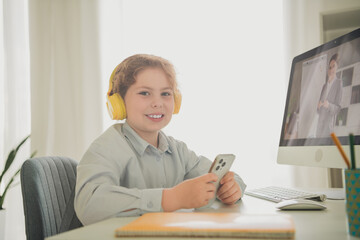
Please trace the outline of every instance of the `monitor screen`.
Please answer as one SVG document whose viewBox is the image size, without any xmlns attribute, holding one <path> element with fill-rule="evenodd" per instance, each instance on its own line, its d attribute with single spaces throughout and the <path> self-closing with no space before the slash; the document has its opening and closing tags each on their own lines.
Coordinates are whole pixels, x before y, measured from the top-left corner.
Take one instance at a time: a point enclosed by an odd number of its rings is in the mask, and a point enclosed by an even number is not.
<svg viewBox="0 0 360 240">
<path fill-rule="evenodd" d="M 357 166 L 360 167 L 360 41 L 360 28 L 349 33 L 293 58 L 284 114 L 278 154 L 278 163 L 285 164 L 333 168 L 345 168 L 346 166 L 330 135 L 332 131 L 337 135 L 350 160 L 349 139 L 349 133 L 355 134 L 355 154 L 357 161 Z"/>
</svg>

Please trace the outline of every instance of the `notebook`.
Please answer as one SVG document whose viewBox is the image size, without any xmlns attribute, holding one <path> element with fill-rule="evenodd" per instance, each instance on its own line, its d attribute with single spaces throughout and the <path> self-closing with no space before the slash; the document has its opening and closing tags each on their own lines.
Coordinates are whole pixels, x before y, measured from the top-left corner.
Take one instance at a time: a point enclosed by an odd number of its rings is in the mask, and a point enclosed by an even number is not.
<svg viewBox="0 0 360 240">
<path fill-rule="evenodd" d="M 238 213 L 218 213 L 192 212 L 188 213 L 182 212 L 175 212 L 167 213 L 162 212 L 158 213 L 147 213 L 126 225 L 115 230 L 116 237 L 208 237 L 257 239 L 261 238 L 270 239 L 294 239 L 295 229 L 291 216 L 282 214 L 258 215 L 246 215 Z"/>
</svg>

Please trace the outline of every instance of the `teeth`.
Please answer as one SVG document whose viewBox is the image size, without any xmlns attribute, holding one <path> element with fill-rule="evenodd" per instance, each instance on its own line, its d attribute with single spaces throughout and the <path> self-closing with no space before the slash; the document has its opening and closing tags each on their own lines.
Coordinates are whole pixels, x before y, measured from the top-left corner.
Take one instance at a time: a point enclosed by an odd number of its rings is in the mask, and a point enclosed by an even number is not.
<svg viewBox="0 0 360 240">
<path fill-rule="evenodd" d="M 147 115 L 151 118 L 161 118 L 163 116 L 161 115 Z"/>
</svg>

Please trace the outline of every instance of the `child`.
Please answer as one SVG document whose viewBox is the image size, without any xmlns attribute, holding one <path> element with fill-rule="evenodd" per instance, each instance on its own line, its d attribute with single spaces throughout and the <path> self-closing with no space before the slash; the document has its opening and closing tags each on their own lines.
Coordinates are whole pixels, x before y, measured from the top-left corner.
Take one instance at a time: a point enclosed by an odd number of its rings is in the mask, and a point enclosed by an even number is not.
<svg viewBox="0 0 360 240">
<path fill-rule="evenodd" d="M 177 86 L 174 68 L 170 62 L 157 56 L 138 54 L 126 59 L 116 67 L 110 78 L 110 85 L 107 104 L 110 115 L 113 119 L 119 120 L 126 119 L 125 123 L 121 123 L 113 125 L 91 144 L 78 165 L 75 199 L 75 210 L 80 221 L 85 225 L 109 218 L 120 216 L 136 216 L 147 212 L 172 211 L 187 208 L 197 208 L 205 205 L 214 197 L 215 187 L 213 183 L 218 177 L 212 173 L 207 173 L 212 163 L 209 159 L 197 155 L 187 148 L 186 144 L 164 134 L 161 130 L 170 122 L 173 113 L 179 113 L 181 101 L 181 96 Z M 228 172 L 220 182 L 221 186 L 217 194 L 217 198 L 226 204 L 233 204 L 241 198 L 246 187 L 241 178 L 232 172 Z"/>
</svg>

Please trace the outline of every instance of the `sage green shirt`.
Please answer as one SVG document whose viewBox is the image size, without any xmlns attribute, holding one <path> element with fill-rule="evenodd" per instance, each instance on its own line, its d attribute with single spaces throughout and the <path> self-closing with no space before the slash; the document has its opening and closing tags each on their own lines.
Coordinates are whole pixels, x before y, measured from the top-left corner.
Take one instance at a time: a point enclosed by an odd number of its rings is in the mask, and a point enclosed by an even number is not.
<svg viewBox="0 0 360 240">
<path fill-rule="evenodd" d="M 149 212 L 158 212 L 162 211 L 161 203 L 162 199 L 162 192 L 164 188 L 170 188 L 184 181 L 207 173 L 211 165 L 212 161 L 202 156 L 198 156 L 192 151 L 187 148 L 186 144 L 160 132 L 159 139 L 159 147 L 155 148 L 140 137 L 128 124 L 114 124 L 91 144 L 81 160 L 77 168 L 77 177 L 74 206 L 77 216 L 84 225 L 90 224 L 105 219 L 118 216 L 134 216 Z M 237 174 L 235 178 L 243 193 L 246 186 Z"/>
</svg>

